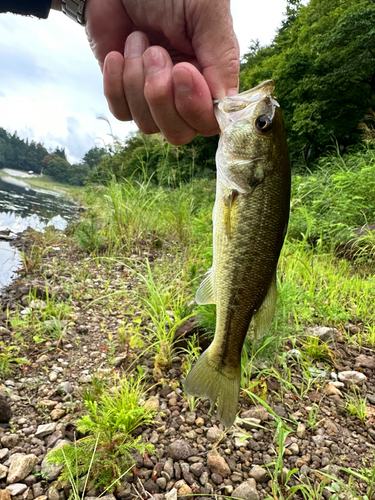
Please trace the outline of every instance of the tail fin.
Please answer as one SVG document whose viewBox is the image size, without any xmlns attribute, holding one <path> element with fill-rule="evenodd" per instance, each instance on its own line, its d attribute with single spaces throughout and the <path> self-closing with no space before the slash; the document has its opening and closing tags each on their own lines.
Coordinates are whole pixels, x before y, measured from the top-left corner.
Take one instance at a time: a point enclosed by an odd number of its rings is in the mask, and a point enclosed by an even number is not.
<svg viewBox="0 0 375 500">
<path fill-rule="evenodd" d="M 231 427 L 236 417 L 240 384 L 241 370 L 240 366 L 235 369 L 219 365 L 210 358 L 210 347 L 201 356 L 195 364 L 185 380 L 184 385 L 185 390 L 188 394 L 199 397 L 204 397 L 210 400 L 212 408 L 217 401 L 217 418 L 227 428 Z"/>
</svg>

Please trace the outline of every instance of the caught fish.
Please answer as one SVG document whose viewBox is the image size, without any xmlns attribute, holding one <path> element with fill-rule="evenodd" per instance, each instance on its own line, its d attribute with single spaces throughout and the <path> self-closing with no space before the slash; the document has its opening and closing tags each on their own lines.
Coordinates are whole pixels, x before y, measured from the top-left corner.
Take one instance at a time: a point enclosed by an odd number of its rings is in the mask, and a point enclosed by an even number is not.
<svg viewBox="0 0 375 500">
<path fill-rule="evenodd" d="M 192 368 L 184 383 L 185 391 L 189 394 L 210 399 L 212 407 L 217 402 L 217 417 L 227 428 L 232 425 L 236 417 L 241 375 L 241 352 L 252 318 L 254 322 L 254 334 L 261 336 L 267 332 L 273 320 L 276 302 L 276 267 L 285 236 L 289 217 L 291 175 L 287 142 L 281 112 L 278 104 L 273 95 L 274 81 L 266 81 L 254 88 L 232 97 L 227 97 L 215 103 L 215 114 L 221 130 L 221 134 L 216 156 L 217 172 L 216 198 L 213 213 L 213 265 L 197 292 L 195 301 L 199 304 L 216 304 L 216 328 L 214 340 Z"/>
</svg>

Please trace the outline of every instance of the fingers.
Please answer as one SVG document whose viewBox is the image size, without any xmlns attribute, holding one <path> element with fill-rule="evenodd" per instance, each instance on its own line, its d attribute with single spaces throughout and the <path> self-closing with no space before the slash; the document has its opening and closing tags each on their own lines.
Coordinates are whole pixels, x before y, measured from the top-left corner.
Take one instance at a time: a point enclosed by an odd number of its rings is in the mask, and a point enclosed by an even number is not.
<svg viewBox="0 0 375 500">
<path fill-rule="evenodd" d="M 105 60 L 103 72 L 104 80 L 104 92 L 113 115 L 121 121 L 134 120 L 142 132 L 146 134 L 156 133 L 160 131 L 169 142 L 174 145 L 188 144 L 198 133 L 205 136 L 213 135 L 218 133 L 218 126 L 213 111 L 212 97 L 208 86 L 202 74 L 192 65 L 188 63 L 180 63 L 174 66 L 170 57 L 166 50 L 159 46 L 148 47 L 148 38 L 140 32 L 135 32 L 128 37 L 125 47 L 125 58 L 118 52 L 110 52 Z"/>
<path fill-rule="evenodd" d="M 201 73 L 192 65 L 185 63 L 179 63 L 172 69 L 172 75 L 174 90 L 174 97 L 176 109 L 180 115 L 187 123 L 201 135 L 206 136 L 210 136 L 218 133 L 219 129 L 217 121 L 214 115 L 211 93 L 206 81 Z"/>
<path fill-rule="evenodd" d="M 124 121 L 128 121 L 132 119 L 132 116 L 127 103 L 123 83 L 124 59 L 121 53 L 115 52 L 110 52 L 105 59 L 103 70 L 104 94 L 107 100 L 110 111 L 118 120 Z"/>
<path fill-rule="evenodd" d="M 160 47 L 151 47 L 144 53 L 143 58 L 145 77 L 144 95 L 155 123 L 168 141 L 174 145 L 181 145 L 190 142 L 196 135 L 196 130 L 189 125 L 179 113 L 175 104 L 172 76 L 173 64 L 166 50 Z"/>
<path fill-rule="evenodd" d="M 127 38 L 125 46 L 125 65 L 123 75 L 123 85 L 130 112 L 136 124 L 143 133 L 148 134 L 159 132 L 159 128 L 155 123 L 148 104 L 144 94 L 145 80 L 145 74 L 143 56 L 146 50 L 149 46 L 149 41 L 146 35 L 140 32 L 134 32 Z"/>
</svg>

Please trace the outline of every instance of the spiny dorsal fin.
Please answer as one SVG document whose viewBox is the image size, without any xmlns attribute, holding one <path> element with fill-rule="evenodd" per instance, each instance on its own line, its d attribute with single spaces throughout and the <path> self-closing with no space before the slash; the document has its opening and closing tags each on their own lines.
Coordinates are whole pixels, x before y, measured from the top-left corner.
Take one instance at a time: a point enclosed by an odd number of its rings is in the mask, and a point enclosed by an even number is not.
<svg viewBox="0 0 375 500">
<path fill-rule="evenodd" d="M 216 296 L 215 289 L 214 276 L 213 267 L 207 272 L 207 276 L 201 284 L 199 288 L 196 293 L 195 298 L 196 303 L 200 305 L 212 304 L 216 304 Z"/>
</svg>

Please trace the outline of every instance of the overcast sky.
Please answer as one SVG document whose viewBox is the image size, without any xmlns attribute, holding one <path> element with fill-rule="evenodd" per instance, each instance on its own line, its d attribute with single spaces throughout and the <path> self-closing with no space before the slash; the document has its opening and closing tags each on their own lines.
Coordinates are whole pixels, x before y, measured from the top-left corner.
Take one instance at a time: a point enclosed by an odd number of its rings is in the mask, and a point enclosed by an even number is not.
<svg viewBox="0 0 375 500">
<path fill-rule="evenodd" d="M 102 89 L 102 79 L 100 70 L 88 46 L 84 29 L 60 13 L 52 11 L 47 21 L 0 13 L 0 126 L 12 133 L 16 130 L 21 138 L 27 138 L 42 142 L 49 149 L 57 146 L 66 148 L 69 161 L 78 161 L 92 146 L 110 142 L 108 124 L 96 117 L 104 115 L 110 120 L 114 134 L 121 139 L 137 127 L 131 122 L 119 122 L 109 113 Z M 246 52 L 252 40 L 259 39 L 262 45 L 269 43 L 272 39 L 286 9 L 286 0 L 231 0 L 235 31 L 239 41 L 242 55 Z"/>
</svg>

